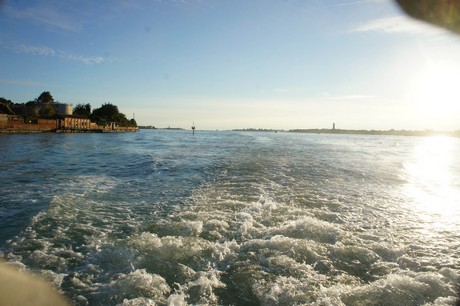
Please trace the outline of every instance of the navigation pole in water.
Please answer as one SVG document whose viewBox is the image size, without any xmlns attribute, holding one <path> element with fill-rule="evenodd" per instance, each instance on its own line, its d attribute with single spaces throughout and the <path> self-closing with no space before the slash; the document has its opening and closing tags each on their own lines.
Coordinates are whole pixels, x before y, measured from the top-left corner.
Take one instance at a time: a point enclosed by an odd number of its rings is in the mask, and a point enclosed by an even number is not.
<svg viewBox="0 0 460 306">
<path fill-rule="evenodd" d="M 192 133 L 194 136 L 195 130 L 195 126 L 194 121 L 191 128 L 192 128 Z"/>
</svg>

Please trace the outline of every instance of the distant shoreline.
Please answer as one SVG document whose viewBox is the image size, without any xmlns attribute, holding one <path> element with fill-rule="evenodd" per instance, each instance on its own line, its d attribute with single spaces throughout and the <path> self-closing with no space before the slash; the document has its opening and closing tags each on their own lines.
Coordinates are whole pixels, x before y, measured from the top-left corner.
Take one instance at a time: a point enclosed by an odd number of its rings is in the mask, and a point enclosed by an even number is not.
<svg viewBox="0 0 460 306">
<path fill-rule="evenodd" d="M 144 129 L 161 130 L 175 130 L 173 131 L 182 130 L 186 130 L 183 128 L 175 127 L 159 128 L 158 128 L 154 126 L 138 126 L 139 129 Z"/>
<path fill-rule="evenodd" d="M 403 136 L 416 136 L 420 137 L 427 136 L 439 136 L 460 137 L 460 130 L 450 132 L 446 131 L 442 131 L 426 130 L 422 131 L 412 130 L 356 130 L 334 129 L 293 129 L 289 130 L 275 129 L 261 129 L 250 128 L 246 129 L 236 129 L 228 130 L 226 131 L 243 132 L 290 133 L 321 134 L 348 135 L 380 135 Z M 6 127 L 0 128 L 0 134 L 27 134 L 50 133 L 112 133 L 135 132 L 143 129 L 165 131 L 188 131 L 187 129 L 175 127 L 159 128 L 151 126 L 125 127 L 108 128 L 90 129 L 70 129 L 42 128 L 32 127 L 32 124 L 26 124 L 30 126 L 29 128 Z M 216 130 L 208 130 L 212 132 Z"/>
<path fill-rule="evenodd" d="M 280 129 L 244 128 L 246 129 L 241 129 L 221 130 L 224 131 L 245 132 L 249 132 L 286 133 L 296 133 L 319 134 L 327 134 L 350 135 L 381 135 L 404 136 L 441 136 L 460 137 L 460 130 L 452 131 L 419 130 L 397 130 L 393 129 L 387 130 L 359 130 L 337 129 L 294 129 L 286 130 Z M 188 131 L 187 129 L 181 128 L 173 128 L 169 127 L 165 128 L 159 128 L 152 126 L 139 126 L 139 129 L 164 130 L 183 131 Z M 219 131 L 217 130 L 206 130 L 209 131 Z"/>
<path fill-rule="evenodd" d="M 422 131 L 406 130 L 396 130 L 392 129 L 388 130 L 357 130 L 335 129 L 294 129 L 288 130 L 266 129 L 256 129 L 250 128 L 248 129 L 234 129 L 231 131 L 250 132 L 273 132 L 296 133 L 323 134 L 341 134 L 348 135 L 346 134 L 355 135 L 382 135 L 405 136 L 449 136 L 460 137 L 460 130 L 454 131 L 453 132 L 443 131 L 426 130 Z"/>
<path fill-rule="evenodd" d="M 460 130 L 451 132 L 443 131 L 426 130 L 422 131 L 404 130 L 393 130 L 395 129 L 387 130 L 355 130 L 333 129 L 294 129 L 287 132 L 298 133 L 304 133 L 327 134 L 347 134 L 370 135 L 382 135 L 405 136 L 453 136 L 460 137 Z"/>
</svg>

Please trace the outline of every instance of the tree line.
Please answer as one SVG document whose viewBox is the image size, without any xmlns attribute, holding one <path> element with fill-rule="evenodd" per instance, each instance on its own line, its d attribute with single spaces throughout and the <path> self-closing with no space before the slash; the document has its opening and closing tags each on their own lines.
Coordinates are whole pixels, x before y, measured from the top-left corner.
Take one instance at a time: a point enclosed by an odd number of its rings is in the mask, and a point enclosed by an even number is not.
<svg viewBox="0 0 460 306">
<path fill-rule="evenodd" d="M 0 113 L 5 114 L 23 116 L 26 122 L 39 118 L 50 119 L 54 119 L 58 117 L 58 111 L 56 107 L 57 103 L 49 91 L 44 91 L 34 100 L 24 103 L 15 103 L 4 98 L 0 98 Z M 85 104 L 78 104 L 72 109 L 72 114 L 77 117 L 89 119 L 99 125 L 106 125 L 113 122 L 120 126 L 137 126 L 135 119 L 127 119 L 126 115 L 120 112 L 117 106 L 108 102 L 102 105 L 101 107 L 93 109 L 89 103 Z"/>
</svg>

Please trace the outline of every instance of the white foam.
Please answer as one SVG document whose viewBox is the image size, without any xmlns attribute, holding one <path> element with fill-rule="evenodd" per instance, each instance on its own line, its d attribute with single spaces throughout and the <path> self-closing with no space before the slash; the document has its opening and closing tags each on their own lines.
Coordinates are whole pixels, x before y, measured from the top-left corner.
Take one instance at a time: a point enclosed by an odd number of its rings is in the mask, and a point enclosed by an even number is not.
<svg viewBox="0 0 460 306">
<path fill-rule="evenodd" d="M 45 252 L 41 250 L 35 250 L 28 256 L 26 261 L 28 265 L 32 266 L 36 268 L 47 269 L 52 269 L 56 271 L 63 271 L 66 266 L 66 262 L 64 258 L 51 254 Z"/>
<path fill-rule="evenodd" d="M 297 260 L 310 263 L 314 263 L 323 257 L 318 254 L 324 254 L 328 251 L 326 248 L 312 241 L 287 237 L 281 235 L 277 235 L 268 239 L 252 239 L 242 244 L 240 252 L 246 253 L 247 252 L 255 252 L 266 249 L 271 250 L 273 254 L 280 253 L 288 255 Z"/>
<path fill-rule="evenodd" d="M 166 282 L 164 278 L 158 275 L 147 273 L 145 269 L 140 269 L 125 275 L 127 274 L 121 275 L 115 280 L 111 281 L 109 285 L 110 291 L 120 299 L 122 296 L 123 300 L 128 299 L 145 298 L 162 303 L 166 303 L 167 296 L 171 289 Z"/>
<path fill-rule="evenodd" d="M 196 292 L 197 297 L 192 297 L 192 299 L 198 300 L 198 304 L 215 304 L 219 301 L 214 291 L 217 288 L 224 288 L 227 286 L 220 281 L 220 274 L 217 270 L 211 269 L 205 272 L 204 271 L 196 273 L 195 279 L 186 285 L 188 295 L 192 295 Z M 194 289 L 198 289 L 197 293 Z"/>
<path fill-rule="evenodd" d="M 170 306 L 184 306 L 188 305 L 186 301 L 187 295 L 184 293 L 179 292 L 175 292 L 169 296 L 167 300 L 167 304 Z"/>
<path fill-rule="evenodd" d="M 204 222 L 203 227 L 203 232 L 207 235 L 218 240 L 222 239 L 226 234 L 230 225 L 227 222 L 222 220 L 211 219 L 209 220 Z"/>
<path fill-rule="evenodd" d="M 320 288 L 315 278 L 299 278 L 288 276 L 278 276 L 274 279 L 268 280 L 263 279 L 256 282 L 252 287 L 253 293 L 255 294 L 262 305 L 293 305 L 308 304 L 313 302 L 315 297 L 315 292 Z"/>
<path fill-rule="evenodd" d="M 448 281 L 454 284 L 459 284 L 460 282 L 460 272 L 451 268 L 443 268 L 439 270 L 439 273 L 445 277 Z"/>
<path fill-rule="evenodd" d="M 152 300 L 147 298 L 141 297 L 140 298 L 128 299 L 124 299 L 122 303 L 121 304 L 117 304 L 117 306 L 153 306 L 158 305 Z"/>
<path fill-rule="evenodd" d="M 270 235 L 282 235 L 294 238 L 299 238 L 312 240 L 325 243 L 334 244 L 339 238 L 341 231 L 339 227 L 335 225 L 328 222 L 316 219 L 311 217 L 306 216 L 294 221 L 288 221 L 275 227 L 273 227 L 268 231 Z"/>
<path fill-rule="evenodd" d="M 197 236 L 201 234 L 203 227 L 203 222 L 199 221 L 182 221 L 181 224 L 182 235 L 187 236 Z"/>
<path fill-rule="evenodd" d="M 439 277 L 429 273 L 420 278 L 413 278 L 412 276 L 403 274 L 389 274 L 384 278 L 371 283 L 362 285 L 358 284 L 349 285 L 342 282 L 336 283 L 328 288 L 323 288 L 319 293 L 316 302 L 317 305 L 321 305 L 325 302 L 330 300 L 339 301 L 347 305 L 375 305 L 376 301 L 384 301 L 388 305 L 436 305 L 435 301 L 443 302 L 451 301 L 455 293 L 450 286 L 440 281 Z"/>
</svg>

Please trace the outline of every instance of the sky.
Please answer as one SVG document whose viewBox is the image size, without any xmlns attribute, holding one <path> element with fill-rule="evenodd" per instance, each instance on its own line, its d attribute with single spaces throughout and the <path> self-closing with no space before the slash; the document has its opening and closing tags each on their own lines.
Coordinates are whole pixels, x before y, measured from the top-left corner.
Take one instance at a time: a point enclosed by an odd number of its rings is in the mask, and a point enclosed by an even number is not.
<svg viewBox="0 0 460 306">
<path fill-rule="evenodd" d="M 0 96 L 19 104 L 35 99 L 44 91 L 50 91 L 56 101 L 67 103 L 90 103 L 94 109 L 108 102 L 114 104 L 130 119 L 134 117 L 139 125 L 191 128 L 193 121 L 198 129 L 232 129 L 247 128 L 292 129 L 326 128 L 355 129 L 460 130 L 460 92 L 457 85 L 460 78 L 460 36 L 407 17 L 391 0 L 101 0 L 97 1 L 69 0 L 0 0 Z"/>
</svg>

